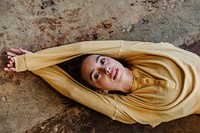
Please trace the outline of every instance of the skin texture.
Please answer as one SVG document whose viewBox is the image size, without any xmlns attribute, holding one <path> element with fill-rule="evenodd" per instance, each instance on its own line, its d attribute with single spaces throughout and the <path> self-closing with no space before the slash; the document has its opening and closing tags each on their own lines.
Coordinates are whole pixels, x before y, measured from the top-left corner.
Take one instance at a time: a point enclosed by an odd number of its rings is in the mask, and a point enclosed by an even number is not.
<svg viewBox="0 0 200 133">
<path fill-rule="evenodd" d="M 31 53 L 31 52 L 26 50 L 20 49 L 11 48 L 7 53 L 7 57 L 8 61 L 7 66 L 3 69 L 6 71 L 16 71 L 15 68 L 15 64 L 14 57 L 18 55 L 26 54 L 27 53 Z"/>
<path fill-rule="evenodd" d="M 133 77 L 132 71 L 129 69 L 125 67 L 118 61 L 112 58 L 106 56 L 94 55 L 90 55 L 84 60 L 81 68 L 81 72 L 83 80 L 84 80 L 89 84 L 99 89 L 97 92 L 104 94 L 105 94 L 109 91 L 118 91 L 122 92 L 129 93 L 132 87 Z"/>
</svg>

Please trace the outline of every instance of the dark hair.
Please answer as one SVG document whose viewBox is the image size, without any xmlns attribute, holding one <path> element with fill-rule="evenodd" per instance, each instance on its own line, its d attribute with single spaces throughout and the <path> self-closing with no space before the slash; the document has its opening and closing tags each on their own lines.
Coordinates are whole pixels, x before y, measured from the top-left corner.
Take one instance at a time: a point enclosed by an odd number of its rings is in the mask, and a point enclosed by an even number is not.
<svg viewBox="0 0 200 133">
<path fill-rule="evenodd" d="M 57 65 L 71 76 L 80 83 L 85 86 L 95 91 L 99 89 L 95 87 L 90 85 L 85 81 L 82 79 L 81 70 L 82 64 L 85 59 L 92 54 L 84 54 L 86 55 L 82 55 L 77 57 L 65 62 L 58 64 Z M 123 66 L 128 68 L 130 65 L 126 62 L 128 61 L 122 60 L 118 60 Z M 123 92 L 119 92 L 113 91 L 114 92 L 110 92 L 108 93 L 113 93 L 124 94 Z"/>
<path fill-rule="evenodd" d="M 77 57 L 65 62 L 58 64 L 57 65 L 71 76 L 80 83 L 85 86 L 93 90 L 97 90 L 97 88 L 90 85 L 88 83 L 82 79 L 81 70 L 82 64 L 85 59 L 92 54 L 84 54 L 86 55 L 82 55 Z"/>
</svg>

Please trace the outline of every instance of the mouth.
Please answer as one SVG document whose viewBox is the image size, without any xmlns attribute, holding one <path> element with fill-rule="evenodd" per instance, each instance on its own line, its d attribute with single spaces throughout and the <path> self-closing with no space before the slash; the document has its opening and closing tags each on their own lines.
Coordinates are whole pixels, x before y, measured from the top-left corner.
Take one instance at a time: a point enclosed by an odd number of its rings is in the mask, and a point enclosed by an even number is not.
<svg viewBox="0 0 200 133">
<path fill-rule="evenodd" d="M 114 70 L 116 71 L 113 72 L 113 80 L 115 80 L 118 76 L 118 72 L 119 72 L 118 68 Z"/>
</svg>

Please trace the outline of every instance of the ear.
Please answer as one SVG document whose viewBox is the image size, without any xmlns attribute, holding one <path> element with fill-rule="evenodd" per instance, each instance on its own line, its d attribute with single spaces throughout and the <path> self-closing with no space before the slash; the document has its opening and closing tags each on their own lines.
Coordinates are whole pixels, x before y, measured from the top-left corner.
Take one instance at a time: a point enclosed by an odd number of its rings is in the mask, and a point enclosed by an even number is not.
<svg viewBox="0 0 200 133">
<path fill-rule="evenodd" d="M 103 94 L 105 94 L 103 95 L 108 94 L 108 90 L 96 90 L 97 93 Z"/>
</svg>

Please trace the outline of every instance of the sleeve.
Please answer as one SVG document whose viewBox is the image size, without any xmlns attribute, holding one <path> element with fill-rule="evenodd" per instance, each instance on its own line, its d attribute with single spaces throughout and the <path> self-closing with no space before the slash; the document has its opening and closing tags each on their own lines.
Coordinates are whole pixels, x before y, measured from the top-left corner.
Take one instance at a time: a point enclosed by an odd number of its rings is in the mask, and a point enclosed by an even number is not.
<svg viewBox="0 0 200 133">
<path fill-rule="evenodd" d="M 15 57 L 15 63 L 16 71 L 18 72 L 28 70 L 33 71 L 31 70 L 36 70 L 50 66 L 66 61 L 81 55 L 86 54 L 94 54 L 96 53 L 101 54 L 108 55 L 115 58 L 118 58 L 119 53 L 121 46 L 122 48 L 123 41 L 89 41 L 85 42 L 81 42 L 68 45 L 61 46 L 47 49 L 39 51 L 35 53 L 22 55 Z"/>
<path fill-rule="evenodd" d="M 62 94 L 76 101 L 77 102 L 86 106 L 109 117 L 114 120 L 117 120 L 126 123 L 135 123 L 135 121 L 127 115 L 117 110 L 117 106 L 114 95 L 105 95 L 99 94 L 83 86 L 75 80 L 69 75 L 64 71 L 56 65 L 32 71 L 35 74 L 41 77 L 53 87 Z"/>
<path fill-rule="evenodd" d="M 171 44 L 166 42 L 157 43 L 149 42 L 132 41 L 124 41 L 122 47 L 121 46 L 120 52 L 118 56 L 120 59 L 124 59 L 126 60 L 130 58 L 134 58 L 136 59 L 139 57 L 137 56 L 150 55 L 154 55 L 161 56 L 166 55 L 164 56 L 170 55 L 170 53 L 174 51 L 175 53 L 178 50 L 180 50 L 180 48 L 178 48 Z"/>
<path fill-rule="evenodd" d="M 90 42 L 83 42 L 51 48 L 39 51 L 35 53 L 22 55 L 15 58 L 15 64 L 17 72 L 28 70 L 32 71 L 35 74 L 42 78 L 58 91 L 65 96 L 70 98 L 88 107 L 109 117 L 114 120 L 120 121 L 124 123 L 135 123 L 135 121 L 128 115 L 122 111 L 118 111 L 118 106 L 115 99 L 115 95 L 101 95 L 82 85 L 75 80 L 69 75 L 59 67 L 54 64 L 57 64 L 66 61 L 86 53 L 97 54 L 101 54 L 108 55 L 115 58 L 119 58 L 118 56 L 121 48 L 123 44 L 123 41 L 92 41 Z"/>
<path fill-rule="evenodd" d="M 30 71 L 39 69 L 54 65 L 71 59 L 84 54 L 100 54 L 109 56 L 114 58 L 119 59 L 119 58 L 124 59 L 135 56 L 137 59 L 137 55 L 141 55 L 148 52 L 153 53 L 159 52 L 163 50 L 165 50 L 170 47 L 168 46 L 174 47 L 174 46 L 167 43 L 152 43 L 148 42 L 130 41 L 126 41 L 119 40 L 115 41 L 90 41 L 75 43 L 73 44 L 56 47 L 50 48 L 36 52 L 36 53 L 22 55 L 15 57 L 15 61 L 16 71 L 18 72 L 27 70 L 31 70 Z"/>
</svg>

